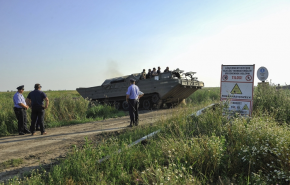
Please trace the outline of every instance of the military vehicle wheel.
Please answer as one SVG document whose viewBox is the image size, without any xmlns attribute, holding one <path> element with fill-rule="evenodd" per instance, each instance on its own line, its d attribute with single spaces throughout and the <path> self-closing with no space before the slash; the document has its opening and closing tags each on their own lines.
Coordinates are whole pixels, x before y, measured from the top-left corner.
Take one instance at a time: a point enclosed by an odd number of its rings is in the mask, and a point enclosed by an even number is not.
<svg viewBox="0 0 290 185">
<path fill-rule="evenodd" d="M 122 104 L 123 111 L 124 109 L 125 111 L 129 110 L 129 105 L 127 101 L 124 101 Z"/>
<path fill-rule="evenodd" d="M 119 110 L 121 106 L 121 103 L 119 102 L 114 102 L 114 105 L 115 109 Z"/>
<path fill-rule="evenodd" d="M 142 106 L 143 104 L 143 108 L 146 109 L 150 109 L 151 107 L 152 106 L 150 101 L 148 100 L 144 100 Z"/>
<path fill-rule="evenodd" d="M 152 102 L 156 104 L 157 102 L 158 104 L 159 99 L 160 99 L 158 95 L 156 94 L 155 93 L 152 97 Z"/>
</svg>

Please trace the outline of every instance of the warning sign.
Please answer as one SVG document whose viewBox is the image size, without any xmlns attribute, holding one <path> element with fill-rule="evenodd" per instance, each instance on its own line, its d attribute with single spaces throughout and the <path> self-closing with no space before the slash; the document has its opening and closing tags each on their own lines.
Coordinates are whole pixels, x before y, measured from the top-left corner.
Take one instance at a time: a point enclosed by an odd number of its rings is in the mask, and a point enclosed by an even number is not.
<svg viewBox="0 0 290 185">
<path fill-rule="evenodd" d="M 232 94 L 242 94 L 242 93 L 238 85 L 239 84 L 235 84 L 235 85 L 232 90 L 231 93 Z"/>
<path fill-rule="evenodd" d="M 251 83 L 238 83 L 226 82 L 222 82 L 221 85 L 221 98 L 228 98 L 236 100 L 252 100 L 253 94 L 253 84 Z M 233 92 L 235 91 L 236 93 Z"/>
<path fill-rule="evenodd" d="M 255 65 L 222 65 L 221 74 L 221 100 L 223 101 L 227 101 L 231 102 L 228 111 L 233 112 L 237 112 L 243 115 L 251 115 L 253 95 L 253 89 Z"/>
<path fill-rule="evenodd" d="M 243 110 L 249 110 L 248 106 L 247 105 L 246 103 L 243 108 Z"/>
</svg>

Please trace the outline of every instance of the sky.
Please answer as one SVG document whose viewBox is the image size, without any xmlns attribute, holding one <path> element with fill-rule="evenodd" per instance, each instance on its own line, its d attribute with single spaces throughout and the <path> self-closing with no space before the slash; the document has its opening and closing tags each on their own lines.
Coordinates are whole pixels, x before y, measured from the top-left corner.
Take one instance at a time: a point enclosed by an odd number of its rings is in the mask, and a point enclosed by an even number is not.
<svg viewBox="0 0 290 185">
<path fill-rule="evenodd" d="M 188 71 L 197 72 L 198 79 L 204 82 L 205 87 L 218 87 L 220 83 L 221 65 L 242 65 L 255 64 L 256 70 L 263 65 L 269 70 L 269 77 L 267 81 L 280 85 L 290 84 L 290 79 L 287 75 L 290 71 L 290 0 L 242 0 L 238 1 L 216 0 L 160 0 L 156 1 L 152 0 L 141 1 L 131 0 L 109 0 L 105 1 L 93 0 L 80 1 L 74 0 L 52 0 L 48 1 L 28 0 L 0 0 L 0 91 L 15 90 L 20 85 L 25 85 L 25 90 L 32 90 L 35 83 L 40 83 L 44 90 L 73 90 L 79 87 L 89 87 L 101 85 L 105 79 L 141 72 L 142 70 L 160 66 L 163 71 L 167 65 L 171 69 L 179 68 Z M 255 76 L 255 85 L 259 80 Z"/>
</svg>

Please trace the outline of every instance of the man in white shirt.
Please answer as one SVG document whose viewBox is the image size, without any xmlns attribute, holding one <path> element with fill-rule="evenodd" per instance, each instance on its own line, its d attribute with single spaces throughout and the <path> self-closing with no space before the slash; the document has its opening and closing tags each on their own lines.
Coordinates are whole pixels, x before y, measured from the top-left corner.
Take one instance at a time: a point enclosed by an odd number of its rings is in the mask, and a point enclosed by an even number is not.
<svg viewBox="0 0 290 185">
<path fill-rule="evenodd" d="M 140 91 L 142 93 L 139 89 L 137 85 L 135 85 L 135 81 L 134 79 L 130 79 L 130 84 L 131 84 L 128 88 L 126 95 L 126 101 L 127 101 L 129 105 L 130 123 L 129 127 L 133 127 L 134 124 L 136 127 L 139 123 L 138 111 L 139 103 L 139 98 L 141 98 L 144 94 L 145 93 L 141 94 L 140 95 Z"/>
</svg>

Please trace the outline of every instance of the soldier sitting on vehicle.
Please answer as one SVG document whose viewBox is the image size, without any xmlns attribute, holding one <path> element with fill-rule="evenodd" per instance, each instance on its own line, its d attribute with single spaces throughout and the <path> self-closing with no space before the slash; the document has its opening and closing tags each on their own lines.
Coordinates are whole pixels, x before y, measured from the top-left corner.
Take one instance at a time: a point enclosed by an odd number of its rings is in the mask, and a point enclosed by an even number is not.
<svg viewBox="0 0 290 185">
<path fill-rule="evenodd" d="M 146 79 L 152 78 L 151 77 L 151 69 L 148 69 L 148 74 L 147 72 Z"/>
<path fill-rule="evenodd" d="M 141 71 L 141 75 L 140 79 L 142 80 L 146 79 L 146 72 L 144 68 L 142 72 Z"/>
<path fill-rule="evenodd" d="M 157 71 L 158 75 L 161 73 L 161 68 L 159 66 Z"/>
<path fill-rule="evenodd" d="M 165 67 L 167 68 L 163 71 L 165 72 L 169 72 L 169 67 Z"/>
<path fill-rule="evenodd" d="M 151 72 L 151 76 L 158 76 L 158 73 L 156 72 L 156 68 L 153 68 L 153 71 Z"/>
</svg>

